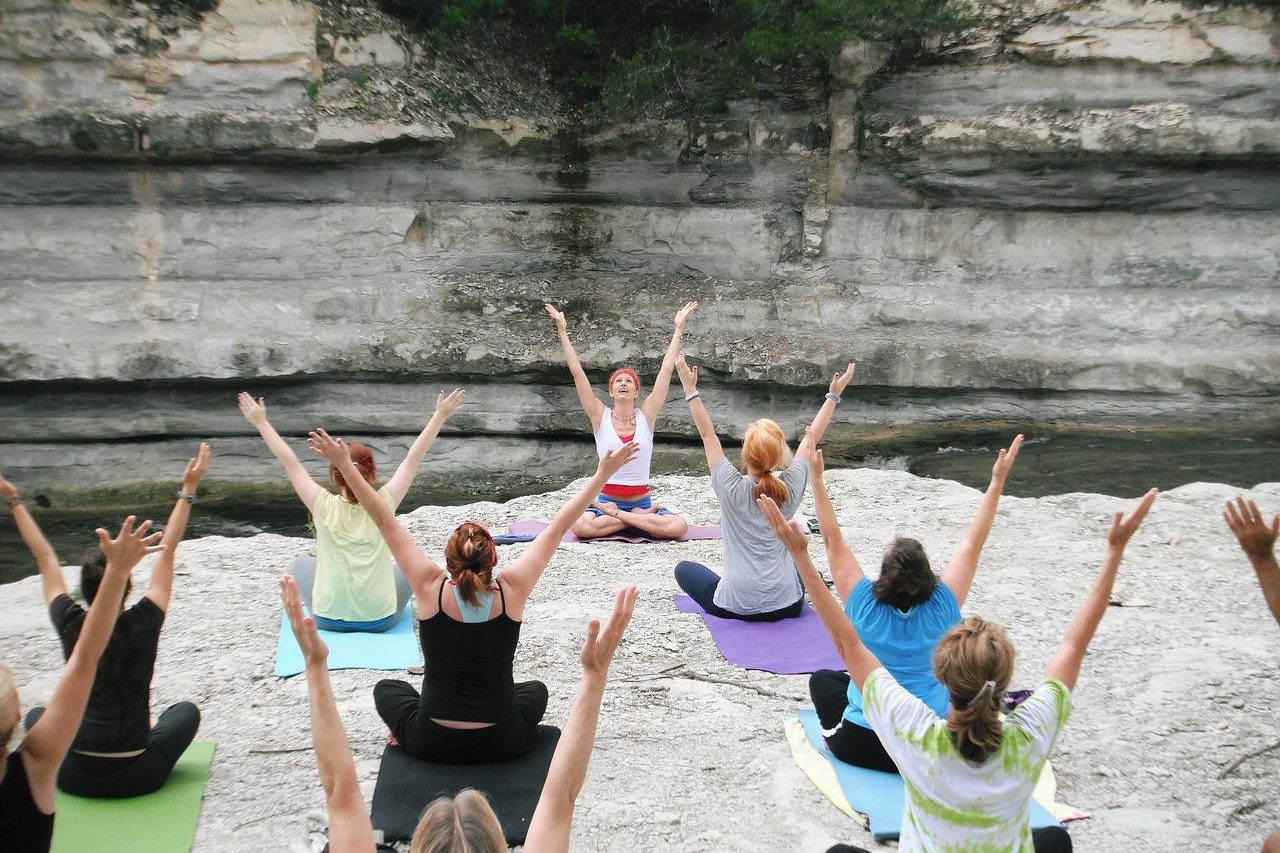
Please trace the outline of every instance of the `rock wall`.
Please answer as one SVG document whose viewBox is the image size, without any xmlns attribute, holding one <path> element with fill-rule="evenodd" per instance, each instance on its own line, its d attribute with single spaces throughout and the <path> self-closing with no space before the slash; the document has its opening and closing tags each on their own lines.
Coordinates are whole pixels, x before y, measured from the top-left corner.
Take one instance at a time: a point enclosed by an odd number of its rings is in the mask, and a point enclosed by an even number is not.
<svg viewBox="0 0 1280 853">
<path fill-rule="evenodd" d="M 834 366 L 858 360 L 857 386 L 832 433 L 838 448 L 977 421 L 1219 429 L 1224 420 L 1273 434 L 1280 415 L 1280 51 L 1274 12 L 1119 0 L 987 4 L 984 25 L 920 63 L 903 64 L 881 45 L 851 44 L 833 66 L 833 85 L 773 102 L 731 103 L 727 114 L 694 121 L 585 122 L 562 103 L 535 62 L 426 47 L 376 11 L 301 0 L 236 0 L 160 7 L 103 0 L 0 0 L 0 380 L 9 403 L 0 413 L 0 433 L 43 460 L 74 448 L 90 459 L 97 441 L 245 435 L 229 395 L 243 386 L 268 394 L 288 429 L 309 429 L 319 417 L 367 433 L 412 433 L 433 396 L 414 387 L 466 384 L 474 401 L 457 430 L 521 446 L 538 458 L 560 458 L 582 424 L 542 301 L 563 304 L 587 368 L 601 378 L 621 361 L 656 370 L 677 305 L 698 298 L 688 348 L 710 378 L 718 424 L 732 438 L 750 417 L 768 413 L 798 430 Z M 477 453 L 459 462 L 458 475 L 502 467 L 507 456 Z M 679 412 L 663 428 L 693 437 Z"/>
</svg>

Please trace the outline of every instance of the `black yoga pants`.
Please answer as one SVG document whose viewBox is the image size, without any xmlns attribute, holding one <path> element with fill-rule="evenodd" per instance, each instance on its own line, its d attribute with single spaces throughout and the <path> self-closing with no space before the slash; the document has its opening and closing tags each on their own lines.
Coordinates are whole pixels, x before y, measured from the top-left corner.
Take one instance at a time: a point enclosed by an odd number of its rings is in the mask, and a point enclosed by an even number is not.
<svg viewBox="0 0 1280 853">
<path fill-rule="evenodd" d="M 707 614 L 722 618 L 729 618 L 747 621 L 777 621 L 781 619 L 798 617 L 802 611 L 804 603 L 803 593 L 799 600 L 784 607 L 768 612 L 752 614 L 739 614 L 720 607 L 714 603 L 714 595 L 721 579 L 719 575 L 702 564 L 692 561 L 680 561 L 676 566 L 674 572 L 677 583 Z"/>
<path fill-rule="evenodd" d="M 452 764 L 490 763 L 518 757 L 528 750 L 532 734 L 545 714 L 548 698 L 547 687 L 540 681 L 519 682 L 515 684 L 516 707 L 495 714 L 494 725 L 478 729 L 457 729 L 440 725 L 422 712 L 420 693 L 405 681 L 388 679 L 379 681 L 374 688 L 374 698 L 377 711 L 396 739 L 410 754 L 419 759 Z"/>
<path fill-rule="evenodd" d="M 861 726 L 843 719 L 844 712 L 848 704 L 847 693 L 851 680 L 847 673 L 823 669 L 812 673 L 809 682 L 809 692 L 823 731 L 833 733 L 824 737 L 828 749 L 840 760 L 856 766 L 894 773 L 898 772 L 896 765 L 887 753 L 875 732 L 870 728 Z"/>
</svg>

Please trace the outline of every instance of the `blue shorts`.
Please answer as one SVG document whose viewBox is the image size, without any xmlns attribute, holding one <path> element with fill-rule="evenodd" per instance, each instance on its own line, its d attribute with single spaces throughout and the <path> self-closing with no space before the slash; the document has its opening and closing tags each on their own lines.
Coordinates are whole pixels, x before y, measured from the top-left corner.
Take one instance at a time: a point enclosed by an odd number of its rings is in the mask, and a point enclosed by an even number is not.
<svg viewBox="0 0 1280 853">
<path fill-rule="evenodd" d="M 615 497 L 600 493 L 595 500 L 599 503 L 608 503 L 616 505 L 619 510 L 626 511 L 651 508 L 652 504 L 651 496 L 647 494 L 639 498 L 631 499 Z M 590 505 L 586 510 L 597 517 L 606 515 L 606 513 Z M 671 511 L 665 508 L 657 510 L 657 515 L 672 515 Z"/>
</svg>

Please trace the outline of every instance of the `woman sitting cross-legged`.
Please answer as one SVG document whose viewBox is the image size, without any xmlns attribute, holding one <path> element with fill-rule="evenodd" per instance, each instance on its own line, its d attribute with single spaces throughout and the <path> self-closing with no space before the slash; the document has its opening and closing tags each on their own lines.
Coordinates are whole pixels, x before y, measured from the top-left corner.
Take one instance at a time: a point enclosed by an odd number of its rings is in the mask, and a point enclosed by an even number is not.
<svg viewBox="0 0 1280 853">
<path fill-rule="evenodd" d="M 29 714 L 25 734 L 17 748 L 10 747 L 22 721 L 18 690 L 10 670 L 0 662 L 0 839 L 5 853 L 47 853 L 52 841 L 56 804 L 55 782 L 64 759 L 79 730 L 101 658 L 120 613 L 119 601 L 124 597 L 130 571 L 148 553 L 159 551 L 160 533 L 148 534 L 149 520 L 133 528 L 135 517 L 129 516 L 114 541 L 102 528 L 96 532 L 106 561 L 97 598 L 88 611 L 77 641 L 44 713 L 34 720 Z"/>
<path fill-rule="evenodd" d="M 807 482 L 807 461 L 824 434 L 843 391 L 854 376 L 854 363 L 834 375 L 825 399 L 789 465 L 788 450 L 781 427 L 770 419 L 757 420 L 746 429 L 742 451 L 745 476 L 728 461 L 697 387 L 697 367 L 690 367 L 681 353 L 676 365 L 693 418 L 703 443 L 713 490 L 720 503 L 725 558 L 722 576 L 696 561 L 682 561 L 674 568 L 677 584 L 711 616 L 767 622 L 801 615 L 805 595 L 794 564 L 755 505 L 762 494 L 772 497 L 789 517 L 799 505 Z"/>
<path fill-rule="evenodd" d="M 182 477 L 180 491 L 163 533 L 162 549 L 153 569 L 148 590 L 134 606 L 123 609 L 131 585 L 126 581 L 122 595 L 114 596 L 110 604 L 121 611 L 100 662 L 80 728 L 57 777 L 58 787 L 69 793 L 90 798 L 126 798 L 161 789 L 196 734 L 200 721 L 199 709 L 191 702 L 179 702 L 167 708 L 152 727 L 150 712 L 150 691 L 161 631 L 171 600 L 176 552 L 184 534 L 195 492 L 209 465 L 210 446 L 201 443 L 197 457 L 190 459 Z M 88 625 L 86 610 L 68 595 L 59 559 L 10 483 L 0 477 L 0 493 L 9 499 L 20 535 L 36 558 L 48 611 L 67 659 L 71 659 Z M 81 570 L 81 591 L 91 607 L 103 593 L 108 554 L 98 546 L 88 553 Z M 32 725 L 46 710 L 36 707 L 28 717 Z"/>
<path fill-rule="evenodd" d="M 1024 853 L 1071 850 L 1070 837 L 1061 827 L 1030 830 L 1030 801 L 1043 767 L 1071 711 L 1071 698 L 1085 653 L 1106 610 L 1124 548 L 1148 512 L 1158 492 L 1152 488 L 1127 517 L 1117 511 L 1108 538 L 1107 556 L 1086 600 L 1067 629 L 1040 685 L 1002 721 L 1001 700 L 1013 675 L 1015 650 L 1002 626 L 971 616 L 945 634 L 933 654 L 933 670 L 948 694 L 951 708 L 944 717 L 904 688 L 864 644 L 808 557 L 808 538 L 796 522 L 788 523 L 771 499 L 761 498 L 762 510 L 796 562 L 813 605 L 863 696 L 864 714 L 906 782 L 899 848 L 904 853 L 940 850 L 994 850 Z"/>
<path fill-rule="evenodd" d="M 1018 434 L 1007 449 L 1001 449 L 993 466 L 990 483 L 963 538 L 940 577 L 934 575 L 922 546 L 916 539 L 896 538 L 886 550 L 878 579 L 872 583 L 845 542 L 823 479 L 823 457 L 820 449 L 810 458 L 810 472 L 818 518 L 836 591 L 861 640 L 903 687 L 942 717 L 948 710 L 947 691 L 934 675 L 930 661 L 940 638 L 962 619 L 960 610 L 972 585 L 981 551 L 990 532 L 1004 485 L 1024 439 Z M 890 772 L 898 771 L 866 719 L 861 694 L 846 673 L 820 669 L 810 676 L 809 687 L 827 746 L 836 757 L 850 764 Z"/>
<path fill-rule="evenodd" d="M 329 492 L 314 481 L 288 445 L 267 420 L 264 400 L 241 392 L 237 403 L 246 420 L 258 430 L 268 447 L 283 466 L 294 490 L 313 518 L 316 537 L 316 556 L 300 555 L 289 569 L 300 589 L 304 605 L 309 608 L 321 630 L 351 632 L 384 632 L 398 624 L 409 598 L 410 588 L 394 567 L 386 544 L 366 511 L 357 503 L 351 483 L 359 480 L 369 484 L 376 483 L 377 470 L 371 451 L 356 441 L 346 445 L 353 465 L 349 479 L 331 464 L 329 474 L 338 494 Z M 423 460 L 446 420 L 460 409 L 466 393 L 456 389 L 448 394 L 438 393 L 435 411 L 390 480 L 375 492 L 392 513 L 403 500 Z"/>
<path fill-rule="evenodd" d="M 591 619 L 580 657 L 583 670 L 579 689 L 554 755 L 522 849 L 531 853 L 564 853 L 568 851 L 574 807 L 583 786 L 595 738 L 608 669 L 633 611 L 638 592 L 635 586 L 626 586 L 617 593 L 612 615 L 604 625 Z M 329 853 L 372 853 L 375 848 L 372 826 L 359 789 L 352 753 L 334 701 L 327 666 L 327 647 L 316 631 L 313 618 L 304 617 L 296 586 L 288 575 L 281 580 L 281 596 L 290 625 L 304 655 L 315 754 L 329 812 Z M 410 853 L 440 853 L 444 851 L 468 851 L 472 853 L 504 853 L 508 849 L 502 828 L 484 793 L 467 788 L 453 797 L 437 797 L 423 812 L 409 847 Z"/>
<path fill-rule="evenodd" d="M 414 757 L 446 763 L 479 763 L 501 761 L 526 753 L 535 728 L 545 712 L 548 695 L 545 685 L 537 681 L 514 683 L 513 665 L 527 599 L 563 537 L 608 478 L 637 453 L 634 443 L 605 454 L 595 472 L 511 566 L 495 576 L 497 552 L 492 538 L 483 526 L 467 521 L 454 530 L 446 546 L 444 571 L 420 549 L 369 484 L 358 478 L 344 444 L 318 429 L 310 437 L 311 448 L 335 465 L 353 486 L 355 494 L 384 537 L 415 594 L 425 672 L 421 694 L 405 681 L 383 679 L 374 688 L 375 707 L 397 741 Z"/>
</svg>

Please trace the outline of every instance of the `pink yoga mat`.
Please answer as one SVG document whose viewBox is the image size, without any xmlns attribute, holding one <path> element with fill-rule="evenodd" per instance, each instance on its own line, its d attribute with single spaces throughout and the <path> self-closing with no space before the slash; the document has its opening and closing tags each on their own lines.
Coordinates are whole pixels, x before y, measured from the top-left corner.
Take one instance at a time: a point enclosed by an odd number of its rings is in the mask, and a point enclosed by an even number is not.
<svg viewBox="0 0 1280 853">
<path fill-rule="evenodd" d="M 779 674 L 809 674 L 821 669 L 845 670 L 845 666 L 815 611 L 806 603 L 800 616 L 771 622 L 751 622 L 708 615 L 699 605 L 686 595 L 678 594 L 672 597 L 680 613 L 698 613 L 705 621 L 718 648 L 727 661 L 735 666 Z"/>
<path fill-rule="evenodd" d="M 690 525 L 686 534 L 678 540 L 659 540 L 648 536 L 622 532 L 587 540 L 583 540 L 571 533 L 565 535 L 561 541 L 567 542 L 620 541 L 632 543 L 647 543 L 667 541 L 683 541 L 717 539 L 721 539 L 721 529 L 718 525 L 712 526 L 698 526 Z M 530 519 L 514 522 L 510 528 L 510 533 L 519 536 L 535 536 L 548 526 L 546 522 Z"/>
</svg>

